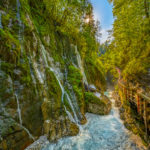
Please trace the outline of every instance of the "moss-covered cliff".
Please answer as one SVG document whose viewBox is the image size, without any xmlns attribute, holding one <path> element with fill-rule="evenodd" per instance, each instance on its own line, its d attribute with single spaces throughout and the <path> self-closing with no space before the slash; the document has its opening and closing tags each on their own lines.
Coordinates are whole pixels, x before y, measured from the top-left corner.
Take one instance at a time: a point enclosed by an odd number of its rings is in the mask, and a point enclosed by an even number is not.
<svg viewBox="0 0 150 150">
<path fill-rule="evenodd" d="M 85 23 L 84 18 L 92 13 L 92 7 L 90 3 L 85 0 L 76 1 L 56 0 L 1 0 L 0 3 L 0 149 L 18 150 L 23 149 L 35 140 L 40 136 L 46 134 L 48 135 L 49 140 L 54 141 L 64 136 L 77 134 L 79 130 L 77 125 L 68 117 L 68 113 L 77 121 L 82 124 L 86 122 L 85 115 L 85 110 L 84 77 L 82 67 L 86 66 L 85 70 L 89 83 L 94 84 L 99 89 L 103 89 L 104 81 L 103 73 L 97 68 L 95 63 L 93 63 L 97 58 L 96 52 L 98 48 L 98 44 L 95 38 L 96 28 L 93 22 L 93 17 L 89 23 Z M 93 82 L 93 76 L 95 80 Z"/>
</svg>

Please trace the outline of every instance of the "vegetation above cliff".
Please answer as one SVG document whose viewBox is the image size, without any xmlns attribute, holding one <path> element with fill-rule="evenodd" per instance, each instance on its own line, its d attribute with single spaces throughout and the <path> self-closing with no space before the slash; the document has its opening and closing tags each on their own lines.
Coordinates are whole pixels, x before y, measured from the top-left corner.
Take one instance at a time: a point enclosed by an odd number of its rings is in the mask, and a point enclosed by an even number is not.
<svg viewBox="0 0 150 150">
<path fill-rule="evenodd" d="M 147 0 L 138 0 L 134 1 L 128 0 L 108 0 L 113 3 L 113 14 L 115 18 L 112 33 L 111 33 L 113 37 L 112 42 L 106 47 L 105 48 L 106 54 L 102 55 L 102 59 L 105 63 L 105 68 L 109 71 L 111 70 L 116 77 L 118 77 L 118 75 L 116 71 L 116 67 L 120 68 L 122 72 L 122 75 L 125 79 L 130 80 L 137 80 L 137 82 L 145 81 L 144 80 L 144 76 L 146 76 L 150 67 L 150 15 L 150 10 L 149 1 Z"/>
</svg>

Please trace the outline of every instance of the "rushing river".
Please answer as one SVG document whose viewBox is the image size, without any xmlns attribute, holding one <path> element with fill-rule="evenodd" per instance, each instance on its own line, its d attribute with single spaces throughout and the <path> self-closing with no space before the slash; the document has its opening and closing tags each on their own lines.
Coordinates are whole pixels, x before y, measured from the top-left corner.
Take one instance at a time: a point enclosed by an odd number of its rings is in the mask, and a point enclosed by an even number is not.
<svg viewBox="0 0 150 150">
<path fill-rule="evenodd" d="M 84 125 L 80 127 L 80 133 L 76 136 L 72 137 L 68 137 L 60 139 L 57 143 L 52 144 L 47 141 L 46 137 L 42 137 L 27 149 L 25 150 L 30 150 L 37 149 L 34 147 L 43 147 L 42 150 L 146 150 L 141 141 L 140 138 L 130 132 L 124 127 L 123 123 L 120 119 L 118 110 L 114 105 L 114 101 L 111 97 L 111 91 L 108 95 L 108 92 L 104 94 L 109 96 L 112 101 L 112 109 L 109 115 L 103 116 L 96 115 L 88 113 L 87 112 L 86 117 L 88 122 Z M 37 148 L 40 149 L 42 148 Z"/>
<path fill-rule="evenodd" d="M 115 109 L 114 104 L 110 114 L 106 116 L 101 116 L 88 113 L 86 115 L 88 121 L 87 124 L 83 125 L 81 128 L 80 132 L 77 136 L 73 137 L 69 137 L 60 139 L 57 143 L 53 144 L 50 144 L 44 148 L 42 149 L 45 150 L 145 150 L 141 143 L 140 147 L 139 144 L 141 142 L 138 137 L 135 136 L 125 129 L 125 128 L 122 122 L 119 117 L 119 113 L 116 107 Z M 115 103 L 114 102 L 112 98 L 112 103 Z M 132 137 L 134 137 L 135 141 Z"/>
</svg>

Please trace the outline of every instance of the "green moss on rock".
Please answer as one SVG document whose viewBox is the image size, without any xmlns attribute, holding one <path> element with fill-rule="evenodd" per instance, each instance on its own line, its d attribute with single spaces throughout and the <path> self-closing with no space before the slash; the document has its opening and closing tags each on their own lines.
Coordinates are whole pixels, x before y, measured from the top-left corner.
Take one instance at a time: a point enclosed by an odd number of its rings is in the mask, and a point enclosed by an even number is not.
<svg viewBox="0 0 150 150">
<path fill-rule="evenodd" d="M 105 96 L 101 97 L 101 99 L 95 96 L 93 93 L 89 92 L 85 92 L 85 97 L 86 107 L 86 111 L 92 113 L 101 115 L 105 115 L 109 113 L 111 109 L 111 103 L 109 99 Z"/>
<path fill-rule="evenodd" d="M 69 82 L 72 86 L 73 87 L 73 91 L 75 92 L 77 98 L 78 104 L 80 108 L 82 114 L 84 114 L 84 109 L 85 105 L 84 98 L 84 87 L 82 81 L 82 76 L 80 70 L 76 68 L 72 65 L 70 65 L 68 69 L 68 78 Z"/>
<path fill-rule="evenodd" d="M 50 119 L 53 118 L 57 118 L 59 116 L 61 107 L 61 97 L 62 93 L 58 82 L 53 72 L 48 69 L 50 68 L 46 68 L 46 79 L 47 89 L 45 93 L 47 94 L 44 95 L 45 97 L 44 101 L 42 105 L 42 109 L 44 120 Z"/>
</svg>

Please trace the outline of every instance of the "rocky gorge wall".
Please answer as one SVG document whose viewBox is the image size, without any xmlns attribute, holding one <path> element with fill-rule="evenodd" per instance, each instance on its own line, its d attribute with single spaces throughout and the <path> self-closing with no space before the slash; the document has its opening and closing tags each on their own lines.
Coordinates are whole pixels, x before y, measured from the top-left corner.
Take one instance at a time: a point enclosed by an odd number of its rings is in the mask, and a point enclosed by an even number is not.
<svg viewBox="0 0 150 150">
<path fill-rule="evenodd" d="M 48 14 L 49 7 L 46 0 L 38 0 L 38 2 L 34 0 L 2 0 L 0 3 L 0 77 L 0 149 L 8 150 L 19 150 L 25 148 L 42 135 L 47 134 L 50 141 L 55 141 L 61 137 L 71 135 L 69 136 L 76 135 L 79 131 L 78 124 L 84 124 L 86 121 L 85 115 L 87 103 L 85 100 L 85 83 L 94 84 L 99 90 L 105 82 L 100 82 L 99 78 L 104 81 L 105 80 L 100 71 L 96 66 L 93 67 L 95 71 L 84 74 L 84 65 L 88 69 L 88 64 L 85 64 L 85 59 L 81 53 L 83 46 L 78 39 L 80 35 L 75 35 L 75 38 L 58 30 L 60 22 L 51 18 Z M 95 80 L 88 81 L 92 77 L 92 73 L 96 77 Z M 86 79 L 86 75 L 88 75 L 88 80 Z M 67 7 L 65 4 L 64 8 Z"/>
</svg>

